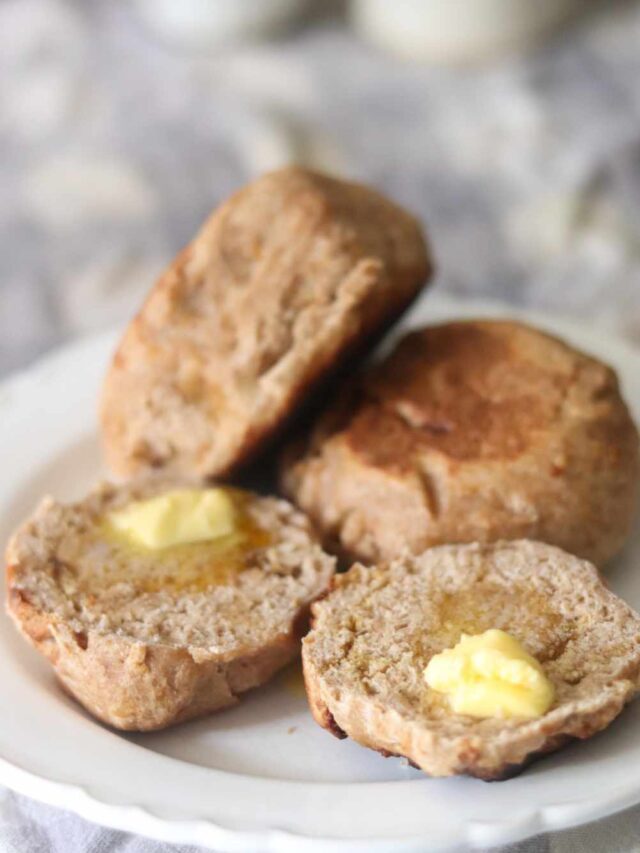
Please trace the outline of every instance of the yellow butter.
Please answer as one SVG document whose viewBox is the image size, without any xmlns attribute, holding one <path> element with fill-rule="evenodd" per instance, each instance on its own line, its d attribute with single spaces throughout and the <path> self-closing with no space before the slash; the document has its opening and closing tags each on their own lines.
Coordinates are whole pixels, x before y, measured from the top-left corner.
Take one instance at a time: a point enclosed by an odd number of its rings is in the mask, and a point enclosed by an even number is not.
<svg viewBox="0 0 640 853">
<path fill-rule="evenodd" d="M 231 535 L 237 531 L 236 514 L 233 500 L 225 490 L 220 488 L 205 489 L 179 489 L 142 501 L 133 502 L 122 509 L 109 514 L 107 522 L 113 531 L 134 544 L 149 549 L 162 549 L 178 545 L 207 541 Z"/>
<path fill-rule="evenodd" d="M 433 690 L 446 694 L 453 712 L 483 718 L 495 717 L 504 718 L 518 717 L 533 718 L 544 714 L 553 703 L 554 689 L 537 660 L 527 653 L 516 639 L 502 630 L 492 629 L 475 636 L 463 635 L 456 646 L 432 657 L 424 672 L 424 679 Z"/>
</svg>

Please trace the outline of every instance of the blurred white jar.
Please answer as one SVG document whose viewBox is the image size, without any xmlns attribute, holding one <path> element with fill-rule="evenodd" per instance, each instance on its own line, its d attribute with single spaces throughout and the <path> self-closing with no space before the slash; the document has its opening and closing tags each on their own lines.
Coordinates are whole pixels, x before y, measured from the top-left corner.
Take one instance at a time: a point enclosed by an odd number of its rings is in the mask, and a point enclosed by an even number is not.
<svg viewBox="0 0 640 853">
<path fill-rule="evenodd" d="M 214 47 L 247 39 L 263 38 L 282 32 L 308 5 L 308 0 L 134 0 L 138 13 L 145 23 L 165 40 L 187 47 L 204 48 Z"/>
<path fill-rule="evenodd" d="M 562 22 L 590 0 L 352 0 L 352 17 L 357 30 L 365 38 L 378 46 L 410 59 L 449 62 L 460 62 L 484 58 L 526 44 L 554 26 Z"/>
</svg>

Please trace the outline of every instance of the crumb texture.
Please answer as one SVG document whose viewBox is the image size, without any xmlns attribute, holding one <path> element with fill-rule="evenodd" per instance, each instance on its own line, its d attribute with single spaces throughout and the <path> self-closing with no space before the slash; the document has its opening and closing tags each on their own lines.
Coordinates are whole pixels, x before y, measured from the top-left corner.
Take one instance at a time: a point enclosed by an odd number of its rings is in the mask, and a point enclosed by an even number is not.
<svg viewBox="0 0 640 853">
<path fill-rule="evenodd" d="M 336 577 L 332 593 L 314 606 L 314 627 L 302 645 L 307 688 L 316 720 L 329 729 L 328 721 L 366 746 L 405 756 L 432 775 L 468 774 L 496 779 L 522 765 L 531 755 L 550 750 L 571 737 L 586 738 L 607 725 L 638 690 L 640 679 L 640 617 L 603 585 L 594 567 L 551 546 L 525 541 L 488 545 L 442 546 L 417 557 L 406 557 L 367 568 L 357 564 L 345 575 Z M 427 687 L 422 673 L 432 656 L 457 644 L 462 633 L 479 634 L 494 627 L 511 633 L 542 665 L 555 690 L 555 701 L 546 715 L 532 720 L 476 718 L 453 714 L 445 697 Z"/>
<path fill-rule="evenodd" d="M 306 518 L 284 501 L 238 492 L 233 495 L 242 508 L 242 539 L 171 547 L 158 551 L 139 550 L 107 534 L 104 519 L 109 511 L 163 492 L 174 483 L 166 478 L 151 477 L 126 486 L 103 485 L 79 504 L 63 505 L 46 498 L 35 514 L 14 536 L 7 550 L 9 609 L 19 627 L 52 662 L 65 685 L 98 716 L 124 728 L 153 728 L 234 702 L 237 693 L 261 683 L 297 654 L 299 636 L 309 604 L 326 589 L 333 571 L 333 560 L 319 548 Z"/>
</svg>

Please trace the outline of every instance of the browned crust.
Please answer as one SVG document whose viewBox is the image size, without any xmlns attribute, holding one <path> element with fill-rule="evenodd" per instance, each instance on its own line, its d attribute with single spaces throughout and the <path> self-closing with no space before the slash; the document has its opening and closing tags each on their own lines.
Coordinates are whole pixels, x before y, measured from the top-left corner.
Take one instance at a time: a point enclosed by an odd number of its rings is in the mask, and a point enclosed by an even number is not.
<svg viewBox="0 0 640 853">
<path fill-rule="evenodd" d="M 344 739 L 348 737 L 347 733 L 341 728 L 337 724 L 327 705 L 322 698 L 320 689 L 316 679 L 309 672 L 303 656 L 303 672 L 305 688 L 311 713 L 316 723 L 328 731 L 338 739 Z"/>
<path fill-rule="evenodd" d="M 197 662 L 186 649 L 162 645 L 149 646 L 113 635 L 104 636 L 92 631 L 80 636 L 74 634 L 66 624 L 35 608 L 23 594 L 12 585 L 17 566 L 8 566 L 7 571 L 8 596 L 7 609 L 19 630 L 50 663 L 64 688 L 97 718 L 118 729 L 134 731 L 150 731 L 188 720 L 236 704 L 239 694 L 262 684 L 299 654 L 299 639 L 294 630 L 266 647 L 226 660 L 220 657 Z M 302 607 L 299 620 L 306 619 Z"/>
<path fill-rule="evenodd" d="M 527 538 L 549 542 L 603 566 L 622 546 L 629 532 L 637 502 L 640 462 L 638 433 L 620 392 L 616 375 L 608 366 L 527 325 L 510 321 L 483 320 L 450 323 L 413 332 L 400 341 L 393 353 L 355 385 L 344 389 L 303 440 L 292 444 L 282 457 L 281 489 L 311 516 L 327 541 L 352 558 L 367 561 L 390 558 L 407 547 L 413 554 L 440 544 Z"/>
<path fill-rule="evenodd" d="M 152 466 L 205 476 L 220 476 L 246 466 L 340 367 L 365 353 L 412 302 L 432 272 L 429 253 L 418 225 L 411 216 L 372 190 L 293 167 L 264 177 L 233 196 L 210 219 L 189 247 L 183 250 L 155 286 L 123 338 L 105 381 L 101 410 L 105 450 L 112 470 L 126 476 Z M 185 353 L 205 358 L 196 381 L 205 388 L 198 400 L 182 399 L 179 381 L 172 383 Z M 300 305 L 315 312 L 316 326 L 303 332 L 295 325 L 302 313 Z M 269 385 L 262 397 L 263 377 L 275 363 L 280 368 L 277 390 Z M 272 328 L 273 315 L 293 318 L 291 329 Z M 275 211 L 265 214 L 265 197 L 277 198 Z M 281 222 L 289 229 L 289 245 L 284 249 Z M 272 292 L 281 294 L 278 305 L 264 303 Z M 307 291 L 299 305 L 295 282 Z M 207 371 L 214 364 L 220 390 Z M 252 386 L 251 405 L 243 395 L 248 386 Z M 263 279 L 246 272 L 259 266 Z M 241 294 L 249 287 L 253 300 L 247 301 Z M 275 218 L 274 243 L 268 241 Z M 227 331 L 233 343 L 222 343 Z M 184 336 L 190 322 L 193 334 Z M 271 259 L 263 270 L 264 257 Z"/>
<path fill-rule="evenodd" d="M 505 781 L 519 775 L 529 766 L 547 755 L 560 749 L 576 738 L 568 735 L 562 735 L 555 737 L 550 737 L 543 748 L 529 754 L 524 761 L 519 764 L 506 764 L 500 771 L 484 772 L 480 771 L 473 774 L 474 777 L 489 782 Z"/>
<path fill-rule="evenodd" d="M 281 440 L 288 435 L 291 429 L 313 415 L 343 376 L 346 364 L 352 365 L 365 357 L 413 304 L 421 291 L 417 291 L 394 307 L 390 306 L 388 315 L 378 325 L 345 339 L 343 346 L 336 349 L 316 364 L 315 369 L 291 388 L 287 397 L 270 422 L 259 428 L 254 424 L 246 434 L 238 450 L 236 459 L 216 473 L 216 477 L 228 477 L 238 475 L 255 462 L 258 456 L 266 452 L 278 453 Z M 433 268 L 429 267 L 428 278 L 433 274 Z"/>
</svg>

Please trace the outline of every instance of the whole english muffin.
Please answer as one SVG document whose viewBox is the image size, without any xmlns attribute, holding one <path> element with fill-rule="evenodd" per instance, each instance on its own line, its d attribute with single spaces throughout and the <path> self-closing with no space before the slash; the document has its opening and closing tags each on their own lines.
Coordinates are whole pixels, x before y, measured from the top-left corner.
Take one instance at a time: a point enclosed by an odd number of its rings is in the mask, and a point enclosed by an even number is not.
<svg viewBox="0 0 640 853">
<path fill-rule="evenodd" d="M 484 545 L 443 546 L 367 568 L 359 564 L 334 579 L 332 593 L 312 606 L 312 629 L 303 642 L 304 677 L 311 709 L 317 722 L 339 737 L 347 736 L 382 753 L 405 756 L 418 767 L 435 776 L 466 774 L 489 780 L 513 776 L 530 758 L 555 750 L 572 738 L 586 739 L 607 726 L 640 689 L 640 617 L 603 585 L 594 566 L 554 547 L 528 540 Z M 462 633 L 473 635 L 495 628 L 511 633 L 538 661 L 555 689 L 555 699 L 546 714 L 533 718 L 480 718 L 453 713 L 445 697 L 427 687 L 422 673 L 433 656 L 457 644 Z"/>
<path fill-rule="evenodd" d="M 221 475 L 246 462 L 322 379 L 358 351 L 370 345 L 404 311 L 424 285 L 430 273 L 430 259 L 420 226 L 409 214 L 373 190 L 297 168 L 288 168 L 262 177 L 236 194 L 215 211 L 189 246 L 180 253 L 150 293 L 142 309 L 124 334 L 104 384 L 101 415 L 107 459 L 113 470 L 125 476 L 152 467 L 206 476 Z"/>
<path fill-rule="evenodd" d="M 517 322 L 488 320 L 450 323 L 407 334 L 388 358 L 342 395 L 336 404 L 320 417 L 310 435 L 287 452 L 282 477 L 284 491 L 312 517 L 325 536 L 359 559 L 391 558 L 408 549 L 415 554 L 437 544 L 528 538 L 549 542 L 601 565 L 620 549 L 630 529 L 636 503 L 639 468 L 638 433 L 620 393 L 617 377 L 609 367 L 540 331 Z"/>
<path fill-rule="evenodd" d="M 192 483 L 149 478 L 125 486 L 103 485 L 78 504 L 64 505 L 47 498 L 11 539 L 7 552 L 8 610 L 20 630 L 53 666 L 60 681 L 93 715 L 118 728 L 132 730 L 156 729 L 232 705 L 242 693 L 263 683 L 299 653 L 301 632 L 305 630 L 309 604 L 327 589 L 335 562 L 321 550 L 306 518 L 284 501 L 233 490 L 241 537 L 215 542 L 201 542 L 150 551 L 113 537 L 104 524 L 108 512 Z"/>
</svg>

